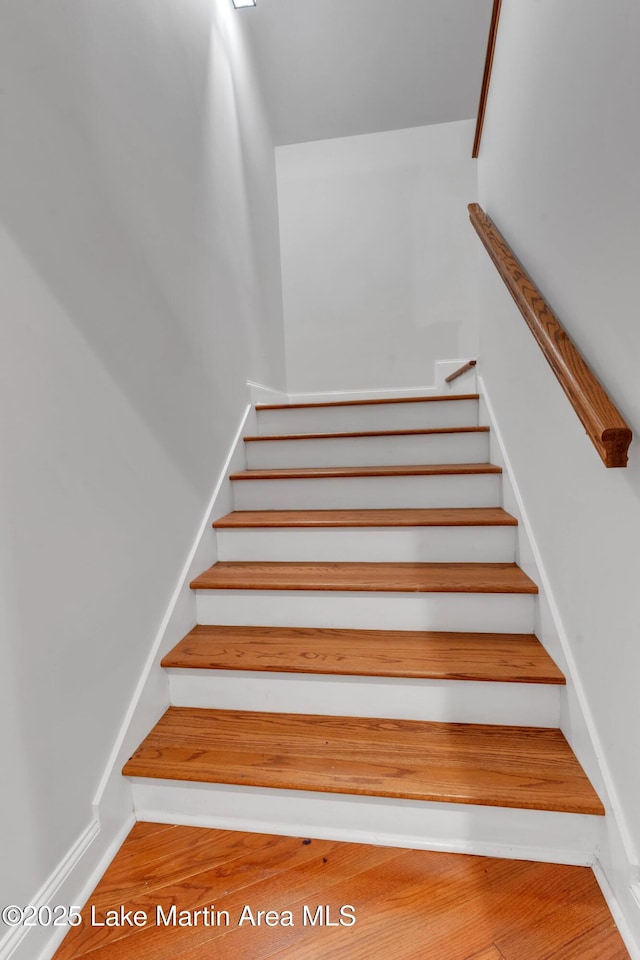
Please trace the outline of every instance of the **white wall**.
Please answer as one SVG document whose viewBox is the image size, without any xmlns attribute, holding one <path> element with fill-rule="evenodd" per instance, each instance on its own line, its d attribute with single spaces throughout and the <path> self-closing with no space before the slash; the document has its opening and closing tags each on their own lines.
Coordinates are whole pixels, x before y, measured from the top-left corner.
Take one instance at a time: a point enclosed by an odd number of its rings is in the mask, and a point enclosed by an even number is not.
<svg viewBox="0 0 640 960">
<path fill-rule="evenodd" d="M 92 819 L 92 801 L 142 667 L 248 399 L 246 379 L 285 388 L 274 151 L 244 46 L 240 19 L 227 0 L 57 0 L 3 0 L 0 11 L 0 214 L 0 484 L 0 628 L 1 632 L 0 719 L 3 746 L 0 798 L 0 904 L 27 903 Z"/>
<path fill-rule="evenodd" d="M 476 167 L 470 158 L 473 130 L 471 120 L 452 123 L 280 147 L 276 151 L 278 177 L 288 389 L 293 393 L 414 387 L 434 383 L 433 363 L 440 359 L 474 356 L 477 349 L 475 247 L 467 226 L 466 207 L 476 196 Z"/>
<path fill-rule="evenodd" d="M 481 269 L 481 370 L 537 540 L 588 706 L 596 745 L 608 783 L 608 835 L 600 858 L 640 943 L 640 914 L 627 893 L 640 845 L 640 767 L 637 737 L 640 726 L 640 592 L 640 381 L 637 370 L 640 342 L 637 302 L 637 276 L 640 253 L 640 129 L 634 121 L 640 96 L 636 41 L 640 31 L 640 9 L 634 0 L 613 0 L 605 5 L 581 0 L 510 0 L 504 2 L 479 166 L 480 201 L 532 275 L 635 432 L 628 469 L 605 469 L 478 240 Z M 586 722 L 576 710 L 565 718 L 566 727 L 578 748 L 588 754 Z M 620 853 L 615 833 L 626 843 L 626 853 Z"/>
</svg>

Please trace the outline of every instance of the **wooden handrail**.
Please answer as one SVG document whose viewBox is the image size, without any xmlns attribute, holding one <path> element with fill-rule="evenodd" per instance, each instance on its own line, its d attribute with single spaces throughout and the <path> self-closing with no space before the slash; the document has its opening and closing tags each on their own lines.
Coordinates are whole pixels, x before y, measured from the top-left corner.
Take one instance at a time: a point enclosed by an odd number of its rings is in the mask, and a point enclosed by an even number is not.
<svg viewBox="0 0 640 960">
<path fill-rule="evenodd" d="M 446 383 L 450 383 L 468 371 L 476 366 L 477 362 L 476 360 L 470 360 L 448 376 L 445 380 Z"/>
<path fill-rule="evenodd" d="M 626 467 L 628 456 L 627 451 L 632 438 L 631 430 L 561 325 L 543 296 L 491 220 L 477 203 L 468 206 L 472 223 L 507 287 L 606 467 Z"/>
<path fill-rule="evenodd" d="M 491 77 L 502 0 L 494 0 L 487 47 L 483 77 L 478 109 L 473 149 L 472 158 L 478 158 Z"/>
</svg>

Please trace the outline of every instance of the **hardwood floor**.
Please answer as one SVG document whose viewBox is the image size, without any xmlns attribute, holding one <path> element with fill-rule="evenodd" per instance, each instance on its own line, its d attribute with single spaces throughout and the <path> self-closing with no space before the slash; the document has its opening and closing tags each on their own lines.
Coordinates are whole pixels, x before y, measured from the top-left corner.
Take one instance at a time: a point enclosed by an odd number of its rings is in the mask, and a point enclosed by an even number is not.
<svg viewBox="0 0 640 960">
<path fill-rule="evenodd" d="M 557 811 L 598 815 L 605 814 L 602 804 L 560 730 L 548 728 L 484 725 L 203 709 L 173 706 L 169 708 L 124 767 L 124 776 L 212 783 L 221 783 L 322 792 Z"/>
<path fill-rule="evenodd" d="M 432 526 L 517 526 L 517 520 L 500 508 L 432 508 L 426 509 L 309 510 L 234 511 L 216 520 L 212 526 L 217 529 L 270 528 L 289 527 L 293 528 L 360 527 L 409 527 Z"/>
<path fill-rule="evenodd" d="M 191 582 L 192 589 L 316 590 L 321 591 L 436 592 L 502 593 L 538 594 L 538 586 L 514 563 L 448 563 L 272 562 L 257 562 L 219 561 Z"/>
<path fill-rule="evenodd" d="M 162 659 L 162 667 L 175 669 L 236 670 L 355 676 L 368 676 L 558 684 L 565 684 L 565 677 L 534 635 L 483 633 L 372 630 L 203 625 L 197 625 Z"/>
<path fill-rule="evenodd" d="M 630 960 L 590 868 L 314 840 L 138 822 L 83 909 L 83 925 L 71 930 L 53 960 L 296 960 L 388 960 Z M 107 910 L 140 911 L 142 925 L 98 926 L 108 918 Z M 332 925 L 310 925 L 319 906 Z M 175 923 L 157 925 L 158 916 L 171 918 L 175 906 Z"/>
</svg>

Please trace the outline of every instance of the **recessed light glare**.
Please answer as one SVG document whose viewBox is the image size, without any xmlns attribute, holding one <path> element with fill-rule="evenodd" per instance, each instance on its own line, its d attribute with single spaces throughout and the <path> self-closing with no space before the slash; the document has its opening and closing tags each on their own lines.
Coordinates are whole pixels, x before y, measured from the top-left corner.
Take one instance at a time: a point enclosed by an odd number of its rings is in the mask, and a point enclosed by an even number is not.
<svg viewBox="0 0 640 960">
<path fill-rule="evenodd" d="M 256 6 L 257 0 L 232 0 L 233 4 L 236 9 L 248 7 L 252 7 Z"/>
</svg>

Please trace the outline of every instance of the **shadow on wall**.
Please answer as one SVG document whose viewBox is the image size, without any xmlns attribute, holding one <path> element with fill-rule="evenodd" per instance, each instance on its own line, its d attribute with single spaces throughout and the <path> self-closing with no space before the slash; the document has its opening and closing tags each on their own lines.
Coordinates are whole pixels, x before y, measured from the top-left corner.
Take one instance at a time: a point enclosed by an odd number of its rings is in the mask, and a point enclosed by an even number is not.
<svg viewBox="0 0 640 960">
<path fill-rule="evenodd" d="M 253 350 L 253 379 L 284 379 L 269 350 L 256 351 L 252 327 L 277 333 L 278 293 L 270 276 L 276 256 L 260 272 L 252 241 L 257 219 L 264 219 L 261 242 L 273 227 L 264 210 L 267 174 L 249 190 L 241 172 L 245 156 L 268 136 L 252 103 L 247 68 L 227 5 L 198 2 L 179 5 L 117 2 L 37 4 L 12 0 L 3 9 L 5 48 L 3 52 L 5 138 L 0 199 L 3 222 L 51 292 L 175 464 L 202 495 L 209 492 L 212 452 L 200 440 L 212 429 L 208 409 L 240 397 L 233 375 Z M 242 96 L 252 112 L 240 118 Z M 247 157 L 255 175 L 258 165 L 255 158 Z"/>
<path fill-rule="evenodd" d="M 230 4 L 196 0 L 95 0 L 91 3 L 5 0 L 0 15 L 0 106 L 4 145 L 0 161 L 0 245 L 3 348 L 0 357 L 1 512 L 0 547 L 3 676 L 0 723 L 12 736 L 3 764 L 1 847 L 6 854 L 0 884 L 0 901 L 27 903 L 91 820 L 93 798 L 135 684 L 247 400 L 247 378 L 284 387 L 284 361 L 273 149 Z"/>
</svg>

